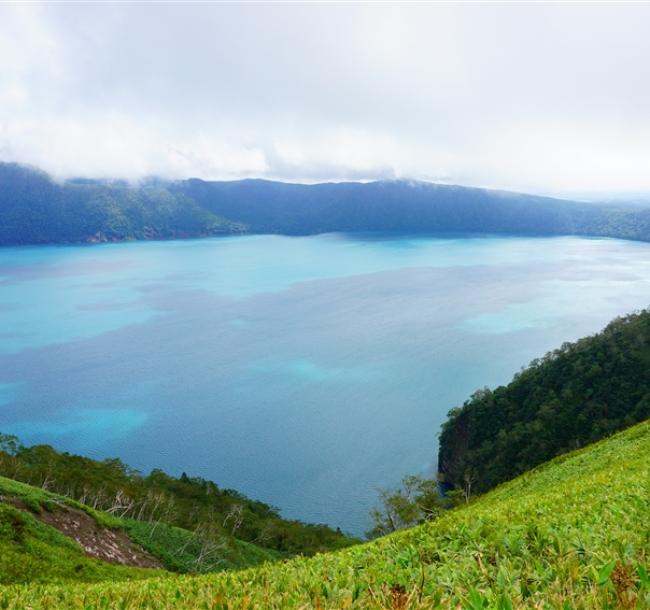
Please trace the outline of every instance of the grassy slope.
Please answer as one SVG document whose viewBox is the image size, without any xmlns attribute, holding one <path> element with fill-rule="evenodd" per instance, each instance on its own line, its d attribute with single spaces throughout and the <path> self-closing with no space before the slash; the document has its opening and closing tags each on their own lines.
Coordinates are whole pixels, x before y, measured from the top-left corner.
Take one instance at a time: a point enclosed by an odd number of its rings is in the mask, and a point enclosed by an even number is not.
<svg viewBox="0 0 650 610">
<path fill-rule="evenodd" d="M 157 558 L 161 560 L 167 569 L 176 572 L 208 572 L 248 567 L 282 558 L 279 553 L 229 536 L 224 538 L 207 550 L 208 556 L 201 566 L 196 565 L 204 547 L 201 540 L 188 530 L 160 523 L 151 523 L 132 520 L 127 520 L 125 525 L 131 539 Z"/>
<path fill-rule="evenodd" d="M 59 495 L 0 476 L 0 583 L 80 581 L 119 580 L 150 577 L 163 571 L 116 565 L 85 556 L 78 544 L 55 529 L 39 521 L 36 516 L 40 511 L 55 511 L 62 504 L 85 511 L 102 527 L 126 529 L 131 539 L 160 560 L 167 569 L 180 572 L 211 571 L 248 567 L 279 558 L 278 553 L 229 537 L 223 539 L 198 569 L 197 558 L 203 550 L 201 540 L 191 532 L 162 523 L 152 524 L 117 518 Z M 26 510 L 20 510 L 9 501 L 17 499 Z"/>
<path fill-rule="evenodd" d="M 97 581 L 111 579 L 119 580 L 149 577 L 162 571 L 116 565 L 87 557 L 76 542 L 53 528 L 41 522 L 27 510 L 21 510 L 5 502 L 0 502 L 0 583 L 64 581 Z M 36 513 L 42 510 L 56 510 L 56 505 L 62 500 L 41 490 L 7 479 L 0 477 L 0 498 L 19 499 L 23 504 Z M 109 516 L 96 513 L 91 509 L 87 509 L 100 524 L 111 527 L 117 523 Z M 72 502 L 67 503 L 78 508 L 82 506 Z"/>
<path fill-rule="evenodd" d="M 260 561 L 238 561 L 236 555 L 256 559 L 250 554 L 251 545 L 264 548 L 265 553 L 270 549 L 273 556 L 310 556 L 316 553 L 348 547 L 357 541 L 327 526 L 284 519 L 274 507 L 247 497 L 234 490 L 220 488 L 213 482 L 183 474 L 177 478 L 155 469 L 145 476 L 116 459 L 96 460 L 59 451 L 48 445 L 22 446 L 14 437 L 0 434 L 0 474 L 39 488 L 46 484 L 49 490 L 92 505 L 104 512 L 119 504 L 120 516 L 157 523 L 161 522 L 197 533 L 202 540 L 215 542 L 219 545 L 229 539 L 233 540 L 227 549 L 231 567 L 249 566 Z M 200 565 L 192 565 L 192 571 L 209 571 L 215 560 L 222 560 L 214 547 L 208 557 L 202 544 Z M 145 543 L 154 537 L 160 542 L 161 526 L 156 526 L 153 537 L 147 533 Z M 187 546 L 169 531 L 169 542 L 175 540 L 185 547 Z M 135 536 L 142 534 L 142 528 L 134 528 Z M 243 540 L 251 544 L 237 544 Z M 197 547 L 196 540 L 190 546 Z"/>
<path fill-rule="evenodd" d="M 650 608 L 650 581 L 647 574 L 650 550 L 650 422 L 645 422 L 602 442 L 554 460 L 490 492 L 469 506 L 450 511 L 438 521 L 343 551 L 217 575 L 156 577 L 144 582 L 59 586 L 16 586 L 0 590 L 0 608 L 16 609 L 32 606 L 40 609 L 135 608 L 233 609 L 258 608 L 472 608 Z"/>
<path fill-rule="evenodd" d="M 0 504 L 0 572 L 5 582 L 30 582 L 48 580 L 72 580 L 97 581 L 111 579 L 119 580 L 148 577 L 155 573 L 162 572 L 111 564 L 86 557 L 78 544 L 51 527 L 45 525 L 29 514 L 5 504 Z"/>
</svg>

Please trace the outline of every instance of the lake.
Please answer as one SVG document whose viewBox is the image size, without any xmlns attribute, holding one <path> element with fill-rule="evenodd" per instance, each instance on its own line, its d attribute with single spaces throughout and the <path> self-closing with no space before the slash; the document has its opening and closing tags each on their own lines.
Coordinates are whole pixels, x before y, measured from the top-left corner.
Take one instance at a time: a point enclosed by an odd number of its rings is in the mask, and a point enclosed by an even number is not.
<svg viewBox="0 0 650 610">
<path fill-rule="evenodd" d="M 377 488 L 395 485 L 406 473 L 434 473 L 438 430 L 449 409 L 462 403 L 475 389 L 507 382 L 524 364 L 565 342 L 595 332 L 614 317 L 647 306 L 650 299 L 650 245 L 606 239 L 331 234 L 313 237 L 251 236 L 182 241 L 0 249 L 0 431 L 17 434 L 25 444 L 43 443 L 98 458 L 117 455 L 132 466 L 205 477 L 279 507 L 285 516 L 326 523 L 359 534 L 369 528 L 368 510 L 376 503 Z"/>
</svg>

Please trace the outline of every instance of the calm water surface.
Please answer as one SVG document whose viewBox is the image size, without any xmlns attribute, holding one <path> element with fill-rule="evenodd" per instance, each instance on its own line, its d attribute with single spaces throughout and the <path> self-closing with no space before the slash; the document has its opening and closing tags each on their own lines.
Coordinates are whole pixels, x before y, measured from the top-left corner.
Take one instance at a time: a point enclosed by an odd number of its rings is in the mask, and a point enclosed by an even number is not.
<svg viewBox="0 0 650 610">
<path fill-rule="evenodd" d="M 614 316 L 647 306 L 650 299 L 650 245 L 605 239 L 324 235 L 298 238 L 264 236 L 95 246 L 0 248 L 0 431 L 18 434 L 25 444 L 41 442 L 95 457 L 118 456 L 135 467 L 204 476 L 280 507 L 284 515 L 334 525 L 359 534 L 369 527 L 367 513 L 375 503 L 377 487 L 395 485 L 404 474 L 434 472 L 438 430 L 449 409 L 461 403 L 475 389 L 507 382 L 522 365 L 564 342 L 598 330 Z"/>
</svg>

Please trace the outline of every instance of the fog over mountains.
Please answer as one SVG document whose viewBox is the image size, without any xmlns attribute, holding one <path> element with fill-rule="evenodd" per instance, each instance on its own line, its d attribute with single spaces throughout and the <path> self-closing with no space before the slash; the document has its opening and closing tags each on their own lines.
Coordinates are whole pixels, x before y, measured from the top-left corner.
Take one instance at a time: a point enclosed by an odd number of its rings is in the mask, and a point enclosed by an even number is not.
<svg viewBox="0 0 650 610">
<path fill-rule="evenodd" d="M 12 163 L 0 163 L 0 245 L 100 242 L 145 239 L 162 239 L 248 233 L 274 233 L 290 235 L 304 235 L 330 232 L 492 233 L 530 235 L 590 235 L 642 240 L 650 240 L 650 209 L 618 204 L 598 205 L 531 195 L 423 182 L 395 181 L 327 183 L 310 185 L 257 180 L 213 182 L 196 179 L 173 181 L 154 179 L 135 185 L 120 181 L 80 179 L 58 183 L 42 171 Z"/>
</svg>

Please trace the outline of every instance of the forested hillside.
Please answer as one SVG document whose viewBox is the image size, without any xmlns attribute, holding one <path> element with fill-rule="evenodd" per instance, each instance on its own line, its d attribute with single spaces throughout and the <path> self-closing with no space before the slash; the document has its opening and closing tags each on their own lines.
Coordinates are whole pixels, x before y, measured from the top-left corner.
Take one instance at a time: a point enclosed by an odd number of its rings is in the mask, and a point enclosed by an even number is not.
<svg viewBox="0 0 650 610">
<path fill-rule="evenodd" d="M 534 361 L 509 384 L 492 390 L 486 389 L 478 391 L 461 407 L 451 411 L 440 435 L 439 469 L 447 482 L 463 487 L 471 485 L 474 491 L 484 491 L 558 455 L 600 439 L 650 417 L 650 309 L 613 321 L 599 334 L 563 346 Z"/>
<path fill-rule="evenodd" d="M 259 180 L 249 180 L 234 182 L 209 182 L 190 180 L 173 184 L 171 190 L 188 196 L 216 214 L 238 219 L 255 232 L 299 234 L 341 231 L 386 231 L 508 233 L 539 235 L 578 233 L 587 228 L 589 222 L 605 222 L 604 211 L 598 207 L 548 198 L 465 187 L 416 182 L 394 181 L 365 183 L 337 183 L 310 185 L 288 184 Z"/>
<path fill-rule="evenodd" d="M 5 609 L 76 610 L 214 609 L 219 610 L 339 609 L 343 608 L 413 610 L 460 608 L 470 610 L 556 609 L 587 610 L 623 608 L 638 609 L 650 607 L 650 579 L 648 575 L 650 536 L 647 520 L 650 509 L 650 424 L 643 423 L 607 440 L 551 462 L 504 485 L 467 505 L 451 510 L 433 522 L 342 551 L 214 575 L 154 577 L 144 581 L 103 582 L 95 584 L 27 585 L 0 588 L 0 607 Z"/>
<path fill-rule="evenodd" d="M 0 163 L 0 245 L 90 242 L 206 236 L 243 231 L 242 225 L 219 218 L 182 194 L 173 193 L 162 185 L 153 182 L 150 186 L 133 187 L 119 182 L 111 183 L 83 180 L 58 184 L 42 172 L 14 164 Z"/>
<path fill-rule="evenodd" d="M 211 182 L 194 179 L 172 182 L 154 179 L 138 185 L 115 181 L 72 180 L 59 184 L 42 172 L 14 164 L 0 163 L 0 245 L 89 242 L 210 236 L 245 232 L 302 235 L 329 232 L 361 232 L 372 231 L 488 233 L 531 235 L 588 235 L 650 240 L 650 209 L 635 207 L 608 207 L 536 196 L 430 183 L 398 181 L 363 183 L 290 184 L 260 180 Z"/>
<path fill-rule="evenodd" d="M 237 552 L 246 549 L 240 545 L 224 554 L 213 553 L 211 559 L 198 566 L 178 555 L 165 555 L 169 540 L 175 536 L 174 531 L 160 525 L 173 526 L 194 534 L 195 540 L 189 542 L 182 533 L 176 535 L 178 548 L 187 548 L 188 544 L 199 547 L 203 544 L 219 544 L 227 539 L 230 546 L 239 542 L 260 548 L 262 557 L 285 557 L 298 554 L 308 555 L 351 545 L 354 540 L 324 525 L 312 525 L 282 518 L 276 509 L 262 502 L 252 500 L 234 490 L 222 489 L 210 481 L 185 475 L 176 478 L 156 469 L 146 476 L 130 468 L 117 459 L 98 461 L 57 451 L 48 445 L 21 446 L 13 436 L 0 435 L 0 475 L 51 491 L 127 521 L 132 538 L 154 549 L 158 543 L 167 568 L 183 571 L 204 571 L 216 567 L 241 567 L 242 563 L 236 558 Z"/>
</svg>

